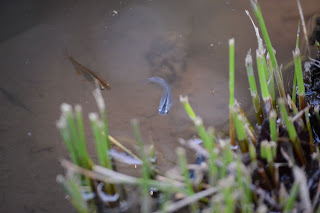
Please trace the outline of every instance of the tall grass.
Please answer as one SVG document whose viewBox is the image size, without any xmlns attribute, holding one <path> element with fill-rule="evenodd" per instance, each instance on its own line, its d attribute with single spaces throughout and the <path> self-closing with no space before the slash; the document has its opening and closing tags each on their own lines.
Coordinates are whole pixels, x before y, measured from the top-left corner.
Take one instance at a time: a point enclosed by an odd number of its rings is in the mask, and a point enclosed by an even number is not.
<svg viewBox="0 0 320 213">
<path fill-rule="evenodd" d="M 120 195 L 117 202 L 104 200 L 99 196 L 97 185 L 104 183 L 103 191 L 108 195 L 116 196 L 122 192 L 115 186 L 137 186 L 141 189 L 139 195 L 132 193 L 128 195 L 138 198 L 140 205 L 140 212 L 175 212 L 187 207 L 190 212 L 291 212 L 302 209 L 308 212 L 319 210 L 318 201 L 320 194 L 320 189 L 313 190 L 314 200 L 312 205 L 308 185 L 313 178 L 309 178 L 309 183 L 303 169 L 306 168 L 319 169 L 320 156 L 318 147 L 313 144 L 311 114 L 320 121 L 319 107 L 313 108 L 307 106 L 300 54 L 298 47 L 299 34 L 297 34 L 297 41 L 296 48 L 293 52 L 295 68 L 295 80 L 298 85 L 298 104 L 293 97 L 287 96 L 284 89 L 282 76 L 265 24 L 259 5 L 257 0 L 250 0 L 251 6 L 258 22 L 263 36 L 263 41 L 252 18 L 250 17 L 256 34 L 258 45 L 256 52 L 256 71 L 253 66 L 254 62 L 249 50 L 245 61 L 252 100 L 256 115 L 257 129 L 252 126 L 234 95 L 236 70 L 234 65 L 235 57 L 235 39 L 229 39 L 229 138 L 220 137 L 212 128 L 206 128 L 202 120 L 194 111 L 189 102 L 188 97 L 180 96 L 180 100 L 186 112 L 197 131 L 199 139 L 186 141 L 181 138 L 181 144 L 192 150 L 196 155 L 197 160 L 192 164 L 188 164 L 189 159 L 184 148 L 178 147 L 176 151 L 177 165 L 175 175 L 161 171 L 156 168 L 156 162 L 149 159 L 156 157 L 156 152 L 152 149 L 149 154 L 145 148 L 139 127 L 139 122 L 135 119 L 131 121 L 139 155 L 126 148 L 109 134 L 106 109 L 100 90 L 95 90 L 94 94 L 100 113 L 90 113 L 89 117 L 95 142 L 98 161 L 96 165 L 87 153 L 81 106 L 75 106 L 75 113 L 69 104 L 63 104 L 61 108 L 62 113 L 57 125 L 64 140 L 72 162 L 62 160 L 61 164 L 67 171 L 67 176 L 58 175 L 57 180 L 65 190 L 78 212 L 94 212 L 101 211 L 98 204 L 102 202 L 108 208 L 120 208 L 124 197 Z M 111 142 L 132 158 L 139 160 L 141 167 L 141 177 L 133 177 L 116 171 L 115 163 L 116 159 L 110 154 Z M 260 95 L 256 86 L 255 71 L 258 72 L 260 86 Z M 292 184 L 284 183 L 281 174 L 292 179 Z M 160 195 L 156 198 L 150 196 L 154 187 Z M 308 134 L 308 141 L 301 137 L 301 133 Z M 276 85 L 278 89 L 280 98 L 275 97 Z M 158 204 L 158 208 L 152 205 L 153 201 Z M 261 94 L 263 104 L 259 103 Z M 268 49 L 265 53 L 264 45 Z M 314 164 L 310 167 L 310 162 Z"/>
</svg>

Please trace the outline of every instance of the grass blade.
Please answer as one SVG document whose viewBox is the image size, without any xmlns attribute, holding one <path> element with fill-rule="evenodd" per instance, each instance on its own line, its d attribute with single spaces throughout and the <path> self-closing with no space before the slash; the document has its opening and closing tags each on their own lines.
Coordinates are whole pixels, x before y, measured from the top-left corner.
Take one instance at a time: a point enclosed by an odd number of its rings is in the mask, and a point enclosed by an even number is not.
<svg viewBox="0 0 320 213">
<path fill-rule="evenodd" d="M 151 170 L 149 161 L 144 149 L 142 140 L 139 128 L 138 120 L 134 119 L 131 121 L 132 127 L 133 125 L 134 132 L 139 148 L 143 164 L 142 167 L 142 174 L 141 189 L 142 193 L 141 202 L 141 212 L 143 213 L 147 213 L 151 212 L 151 205 L 149 191 L 149 187 L 147 183 L 151 176 Z"/>
<path fill-rule="evenodd" d="M 250 87 L 250 91 L 254 108 L 255 111 L 258 124 L 259 125 L 261 125 L 264 118 L 263 116 L 262 109 L 260 103 L 260 97 L 258 93 L 256 83 L 254 74 L 253 70 L 251 50 L 249 50 L 246 57 L 245 62 L 247 73 L 249 83 Z"/>
<path fill-rule="evenodd" d="M 293 144 L 294 149 L 296 153 L 298 156 L 299 160 L 302 165 L 305 165 L 306 161 L 302 152 L 302 150 L 298 136 L 292 121 L 289 117 L 286 109 L 285 104 L 283 99 L 279 98 L 278 101 L 278 102 L 282 116 L 285 122 L 288 132 L 290 139 Z"/>
<path fill-rule="evenodd" d="M 229 135 L 231 142 L 231 143 L 234 147 L 236 145 L 235 138 L 235 127 L 232 113 L 230 111 L 232 108 L 234 104 L 234 85 L 235 71 L 234 62 L 235 58 L 234 49 L 234 38 L 230 38 L 232 39 L 229 39 Z"/>
<path fill-rule="evenodd" d="M 186 187 L 187 195 L 190 196 L 194 195 L 194 191 L 192 186 L 192 182 L 191 182 L 189 170 L 187 168 L 187 164 L 185 151 L 183 148 L 179 147 L 178 147 L 176 151 L 178 158 L 179 163 L 181 171 L 184 177 L 184 181 L 186 185 Z M 190 205 L 191 209 L 191 212 L 196 213 L 198 208 L 198 207 L 196 203 L 194 203 Z"/>
</svg>

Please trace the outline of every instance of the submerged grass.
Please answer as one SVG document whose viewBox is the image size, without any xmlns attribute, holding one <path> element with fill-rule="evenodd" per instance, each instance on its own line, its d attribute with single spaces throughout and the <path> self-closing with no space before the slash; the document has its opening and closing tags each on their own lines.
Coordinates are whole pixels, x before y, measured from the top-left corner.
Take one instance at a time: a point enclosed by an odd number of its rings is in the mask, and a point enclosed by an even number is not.
<svg viewBox="0 0 320 213">
<path fill-rule="evenodd" d="M 154 148 L 148 153 L 142 140 L 138 120 L 132 119 L 133 130 L 139 149 L 139 156 L 121 144 L 109 134 L 106 109 L 100 90 L 95 90 L 94 94 L 100 113 L 90 113 L 89 116 L 95 141 L 99 166 L 94 164 L 87 151 L 81 107 L 76 105 L 74 113 L 70 105 L 62 104 L 61 117 L 57 125 L 64 140 L 72 162 L 62 160 L 61 164 L 67 171 L 65 176 L 59 175 L 57 180 L 65 190 L 78 212 L 105 212 L 109 211 L 128 212 L 137 211 L 136 209 L 122 208 L 123 204 L 128 198 L 119 186 L 137 186 L 141 189 L 139 194 L 130 193 L 128 196 L 140 198 L 140 212 L 175 212 L 189 208 L 189 212 L 292 212 L 298 211 L 313 212 L 319 211 L 319 201 L 320 193 L 319 174 L 320 156 L 318 147 L 314 142 L 313 132 L 320 123 L 319 106 L 315 107 L 307 106 L 300 52 L 298 48 L 299 36 L 298 32 L 296 47 L 293 53 L 295 69 L 293 82 L 298 84 L 298 104 L 295 98 L 295 85 L 291 97 L 285 93 L 282 76 L 257 0 L 250 0 L 253 11 L 258 21 L 264 40 L 259 36 L 259 30 L 250 17 L 256 33 L 258 44 L 256 55 L 257 69 L 264 105 L 260 104 L 260 97 L 257 89 L 252 57 L 249 50 L 245 62 L 252 99 L 257 121 L 256 129 L 250 123 L 234 96 L 235 79 L 234 54 L 234 39 L 229 39 L 229 130 L 229 138 L 220 138 L 211 127 L 206 129 L 201 118 L 193 111 L 187 97 L 180 96 L 180 101 L 197 130 L 200 139 L 185 141 L 181 139 L 182 143 L 195 152 L 197 159 L 193 164 L 188 164 L 185 149 L 178 147 L 176 153 L 180 172 L 174 175 L 165 173 L 156 168 L 156 152 Z M 116 171 L 115 163 L 117 159 L 111 153 L 111 142 L 121 150 L 122 162 L 141 165 L 141 178 L 133 177 Z M 280 98 L 276 98 L 274 80 L 276 80 Z M 100 195 L 98 186 L 104 182 L 103 191 L 105 195 Z M 264 43 L 267 49 L 267 55 L 264 49 Z"/>
</svg>

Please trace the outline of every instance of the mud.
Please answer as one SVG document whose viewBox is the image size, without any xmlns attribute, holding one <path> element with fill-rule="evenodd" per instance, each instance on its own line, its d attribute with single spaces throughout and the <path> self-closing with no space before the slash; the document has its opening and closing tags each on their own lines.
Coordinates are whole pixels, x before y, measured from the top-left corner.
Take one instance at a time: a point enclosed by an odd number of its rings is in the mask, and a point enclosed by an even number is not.
<svg viewBox="0 0 320 213">
<path fill-rule="evenodd" d="M 55 176 L 62 171 L 57 159 L 69 156 L 54 123 L 59 118 L 59 107 L 62 102 L 82 105 L 85 117 L 90 112 L 98 110 L 91 92 L 94 88 L 87 82 L 82 82 L 67 59 L 65 53 L 66 49 L 85 66 L 99 73 L 112 87 L 111 91 L 103 91 L 107 107 L 111 135 L 115 137 L 134 150 L 133 134 L 130 122 L 131 118 L 138 118 L 144 141 L 148 142 L 151 135 L 158 151 L 158 160 L 161 169 L 165 170 L 174 164 L 176 157 L 173 150 L 178 146 L 177 137 L 188 138 L 195 134 L 192 125 L 178 99 L 180 94 L 187 95 L 193 108 L 204 120 L 205 125 L 214 126 L 218 129 L 227 129 L 228 95 L 228 39 L 232 37 L 236 38 L 236 97 L 246 111 L 252 110 L 244 64 L 245 55 L 249 48 L 256 49 L 256 40 L 251 24 L 244 11 L 250 8 L 249 1 L 195 1 L 177 0 L 173 1 L 139 0 L 85 1 L 69 0 L 43 1 L 29 0 L 23 1 L 14 0 L 2 2 L 0 8 L 0 68 L 1 72 L 0 85 L 1 90 L 0 97 L 0 131 L 2 142 L 0 146 L 0 212 L 69 212 L 73 211 L 62 190 L 56 183 Z M 290 61 L 295 42 L 298 13 L 295 2 L 263 1 L 261 6 L 273 45 L 277 52 L 278 61 L 285 64 Z M 172 87 L 173 105 L 168 115 L 158 116 L 158 105 L 163 91 L 147 83 L 146 79 L 156 75 L 164 78 Z M 94 156 L 95 148 L 87 118 L 86 132 L 89 152 Z M 303 3 L 304 12 L 308 14 L 314 13 L 317 0 L 308 0 Z M 137 175 L 133 168 L 125 168 L 130 172 Z"/>
</svg>

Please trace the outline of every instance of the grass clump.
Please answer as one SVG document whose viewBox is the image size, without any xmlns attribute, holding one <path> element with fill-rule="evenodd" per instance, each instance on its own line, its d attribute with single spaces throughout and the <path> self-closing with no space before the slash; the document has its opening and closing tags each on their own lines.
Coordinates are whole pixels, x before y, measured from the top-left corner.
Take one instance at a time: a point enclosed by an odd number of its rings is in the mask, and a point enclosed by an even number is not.
<svg viewBox="0 0 320 213">
<path fill-rule="evenodd" d="M 306 85 L 303 76 L 300 51 L 298 47 L 299 35 L 297 37 L 297 44 L 293 54 L 295 69 L 294 80 L 298 86 L 298 102 L 293 92 L 291 97 L 285 92 L 282 76 L 263 18 L 258 1 L 250 0 L 253 11 L 258 21 L 264 39 L 259 36 L 259 30 L 251 19 L 257 38 L 256 62 L 263 103 L 260 103 L 260 97 L 256 84 L 251 51 L 248 52 L 245 62 L 253 105 L 256 115 L 256 129 L 251 124 L 234 96 L 235 79 L 234 54 L 234 39 L 229 39 L 229 111 L 230 133 L 229 138 L 222 138 L 211 128 L 206 128 L 201 118 L 194 112 L 187 97 L 180 96 L 180 101 L 198 133 L 199 139 L 180 140 L 180 144 L 198 154 L 195 162 L 188 162 L 185 149 L 181 147 L 177 148 L 178 167 L 173 169 L 175 176 L 160 171 L 156 166 L 154 150 L 147 152 L 143 143 L 137 119 L 132 120 L 133 131 L 139 148 L 139 156 L 135 154 L 114 139 L 109 133 L 105 104 L 98 89 L 94 93 L 101 116 L 93 112 L 89 116 L 96 145 L 99 166 L 94 164 L 87 152 L 81 111 L 81 107 L 77 106 L 74 113 L 70 105 L 63 104 L 61 117 L 57 124 L 69 152 L 71 161 L 62 160 L 61 164 L 67 171 L 65 176 L 58 175 L 57 180 L 69 195 L 72 203 L 79 212 L 103 212 L 116 209 L 120 212 L 130 211 L 122 205 L 133 195 L 124 193 L 128 186 L 140 187 L 139 204 L 133 211 L 148 212 L 177 212 L 181 211 L 196 212 L 292 212 L 296 211 L 311 212 L 319 212 L 320 208 L 319 196 L 320 156 L 317 144 L 320 124 L 319 106 L 313 106 L 314 100 L 308 95 L 315 82 L 320 82 L 320 76 L 312 77 L 312 85 Z M 117 172 L 115 165 L 116 160 L 141 166 L 141 177 L 135 177 Z M 311 73 L 316 73 L 319 59 L 311 61 Z M 110 142 L 123 151 L 115 155 Z M 277 90 L 280 97 L 276 97 Z"/>
</svg>

